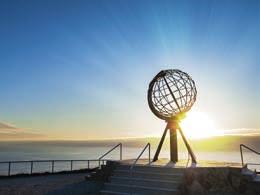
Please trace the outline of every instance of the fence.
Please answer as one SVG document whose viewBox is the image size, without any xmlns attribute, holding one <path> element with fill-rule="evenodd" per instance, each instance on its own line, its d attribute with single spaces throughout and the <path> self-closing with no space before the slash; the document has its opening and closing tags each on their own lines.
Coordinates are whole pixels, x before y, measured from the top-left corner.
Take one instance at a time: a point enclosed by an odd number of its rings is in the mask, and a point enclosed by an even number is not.
<svg viewBox="0 0 260 195">
<path fill-rule="evenodd" d="M 41 160 L 19 161 L 4 161 L 0 162 L 0 176 L 9 176 L 19 174 L 23 174 L 44 173 L 51 173 L 63 171 L 70 171 L 83 169 L 87 169 L 100 168 L 100 164 L 105 165 L 108 160 L 103 158 L 106 156 L 116 149 L 117 148 L 121 149 L 120 150 L 120 160 L 122 160 L 122 143 L 119 143 L 100 157 L 99 159 L 87 160 Z"/>
<path fill-rule="evenodd" d="M 22 161 L 8 161 L 0 162 L 0 163 L 2 170 L 0 171 L 0 175 L 3 176 L 9 176 L 17 174 L 26 174 L 41 173 L 46 172 L 51 173 L 63 171 L 70 171 L 84 169 L 91 169 L 99 167 L 100 163 L 101 164 L 105 165 L 107 160 L 103 159 L 103 160 L 96 159 L 94 160 L 44 160 Z"/>
</svg>

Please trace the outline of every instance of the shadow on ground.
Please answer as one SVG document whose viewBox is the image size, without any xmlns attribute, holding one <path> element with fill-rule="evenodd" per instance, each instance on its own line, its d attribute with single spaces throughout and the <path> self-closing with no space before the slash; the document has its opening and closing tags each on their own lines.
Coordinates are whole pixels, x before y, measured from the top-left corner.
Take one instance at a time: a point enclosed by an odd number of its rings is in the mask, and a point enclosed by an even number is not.
<svg viewBox="0 0 260 195">
<path fill-rule="evenodd" d="M 48 192 L 46 195 L 75 195 L 73 194 L 82 195 L 86 195 L 86 194 L 90 195 L 94 195 L 99 194 L 99 191 L 102 186 L 102 182 L 86 181 L 82 181 L 77 183 L 66 185 L 61 188 L 56 189 Z"/>
</svg>

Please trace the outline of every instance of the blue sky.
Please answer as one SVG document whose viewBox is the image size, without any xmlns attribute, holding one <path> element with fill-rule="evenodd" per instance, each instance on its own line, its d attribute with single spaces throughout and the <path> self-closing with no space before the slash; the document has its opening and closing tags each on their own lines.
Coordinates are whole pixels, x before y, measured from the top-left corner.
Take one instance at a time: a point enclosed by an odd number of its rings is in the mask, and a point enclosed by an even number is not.
<svg viewBox="0 0 260 195">
<path fill-rule="evenodd" d="M 193 110 L 206 113 L 217 123 L 217 127 L 221 129 L 236 129 L 241 128 L 260 129 L 260 92 L 259 88 L 260 78 L 259 36 L 260 32 L 260 1 L 144 1 L 76 1 L 0 1 L 0 69 L 1 73 L 0 82 L 0 122 L 8 124 L 40 134 L 67 139 L 79 139 L 133 136 L 146 136 L 161 133 L 161 129 L 164 124 L 151 113 L 147 104 L 146 95 L 149 82 L 156 73 L 162 69 L 171 68 L 179 68 L 190 74 L 196 82 L 198 93 L 198 99 L 194 106 Z"/>
</svg>

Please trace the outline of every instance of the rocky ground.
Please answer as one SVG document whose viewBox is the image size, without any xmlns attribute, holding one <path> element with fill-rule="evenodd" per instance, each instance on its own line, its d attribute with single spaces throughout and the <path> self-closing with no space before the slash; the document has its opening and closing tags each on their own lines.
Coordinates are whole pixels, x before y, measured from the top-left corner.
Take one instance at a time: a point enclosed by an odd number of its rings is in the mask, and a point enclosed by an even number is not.
<svg viewBox="0 0 260 195">
<path fill-rule="evenodd" d="M 259 183 L 252 182 L 251 178 L 241 175 L 241 169 L 234 167 L 200 167 L 193 169 L 194 168 L 186 169 L 181 187 L 180 188 L 180 194 L 185 195 L 189 194 L 192 195 L 237 195 L 241 194 L 246 195 L 255 195 L 260 194 L 260 187 Z"/>
</svg>

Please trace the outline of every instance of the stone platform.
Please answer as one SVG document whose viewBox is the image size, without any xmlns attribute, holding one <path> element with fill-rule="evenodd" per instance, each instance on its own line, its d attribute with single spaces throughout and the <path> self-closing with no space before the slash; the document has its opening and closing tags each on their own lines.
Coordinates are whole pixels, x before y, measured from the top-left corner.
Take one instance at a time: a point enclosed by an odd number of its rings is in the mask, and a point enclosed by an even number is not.
<svg viewBox="0 0 260 195">
<path fill-rule="evenodd" d="M 169 162 L 169 159 L 161 159 L 153 163 L 149 163 L 148 159 L 140 159 L 131 172 L 131 166 L 135 160 L 131 159 L 116 162 L 114 168 L 107 181 L 100 192 L 102 194 L 110 195 L 114 194 L 123 195 L 132 194 L 155 195 L 159 194 L 164 195 L 176 195 L 203 194 L 218 195 L 222 194 L 226 195 L 245 194 L 260 194 L 260 185 L 253 180 L 252 181 L 253 175 L 245 176 L 242 170 L 241 164 L 237 163 L 233 163 L 209 161 L 199 161 L 196 167 L 186 167 L 187 163 L 186 159 L 175 164 Z"/>
<path fill-rule="evenodd" d="M 182 168 L 189 167 L 191 166 L 191 160 L 187 165 L 187 160 L 180 160 L 175 164 L 169 161 L 169 159 L 163 158 L 162 159 L 158 159 L 156 162 L 153 162 L 149 165 L 153 166 L 162 167 Z M 229 162 L 208 161 L 204 160 L 201 160 L 197 163 L 196 167 L 229 167 L 242 168 L 242 167 L 241 163 Z M 138 159 L 137 165 L 147 165 L 149 164 L 149 160 L 147 159 L 140 159 L 139 161 Z M 125 164 L 125 165 L 129 164 L 129 165 L 133 164 L 134 160 L 135 159 L 127 159 L 129 160 L 125 160 L 121 161 L 121 164 Z"/>
</svg>

